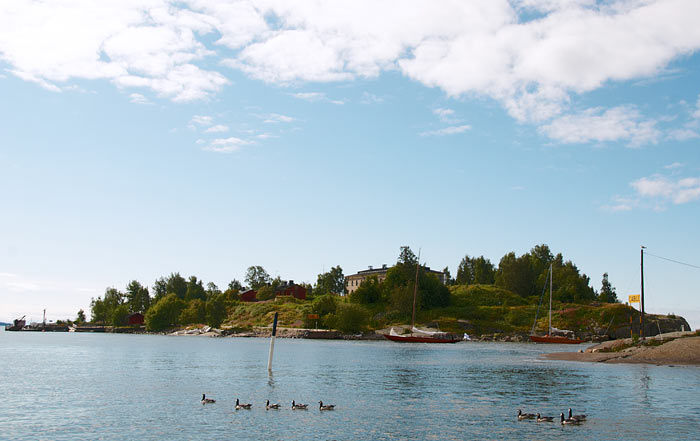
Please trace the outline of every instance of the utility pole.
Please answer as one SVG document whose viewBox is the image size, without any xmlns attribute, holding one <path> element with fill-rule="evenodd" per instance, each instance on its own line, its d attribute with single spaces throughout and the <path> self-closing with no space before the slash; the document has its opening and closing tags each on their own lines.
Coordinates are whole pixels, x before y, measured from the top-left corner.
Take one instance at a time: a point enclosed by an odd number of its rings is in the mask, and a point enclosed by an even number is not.
<svg viewBox="0 0 700 441">
<path fill-rule="evenodd" d="M 640 337 L 643 341 L 645 337 L 644 330 L 644 281 L 644 263 L 643 259 L 645 246 L 641 246 L 640 254 L 641 258 L 641 285 L 640 308 Z"/>
</svg>

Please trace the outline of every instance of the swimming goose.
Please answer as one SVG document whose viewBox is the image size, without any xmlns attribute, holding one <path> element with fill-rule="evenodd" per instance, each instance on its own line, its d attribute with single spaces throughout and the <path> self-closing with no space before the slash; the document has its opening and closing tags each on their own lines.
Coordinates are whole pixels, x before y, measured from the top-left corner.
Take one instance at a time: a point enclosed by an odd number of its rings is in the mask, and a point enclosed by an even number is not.
<svg viewBox="0 0 700 441">
<path fill-rule="evenodd" d="M 532 419 L 536 418 L 536 415 L 535 414 L 527 413 L 522 413 L 521 409 L 518 409 L 517 418 L 520 420 L 528 419 Z"/>
<path fill-rule="evenodd" d="M 206 398 L 205 394 L 203 394 L 201 402 L 202 404 L 215 403 L 215 401 L 214 399 Z"/>
<path fill-rule="evenodd" d="M 322 401 L 319 401 L 319 408 L 321 411 L 330 410 L 334 410 L 335 406 L 336 405 L 324 405 Z"/>
<path fill-rule="evenodd" d="M 568 419 L 572 419 L 581 422 L 584 420 L 586 420 L 586 415 L 582 414 L 578 415 L 572 415 L 572 410 L 570 407 L 568 410 Z"/>
<path fill-rule="evenodd" d="M 536 416 L 536 421 L 539 422 L 553 422 L 553 417 L 545 416 L 541 416 L 540 413 L 537 413 Z"/>
<path fill-rule="evenodd" d="M 306 404 L 296 403 L 294 399 L 292 402 L 292 410 L 306 410 L 308 406 L 308 404 Z"/>
<path fill-rule="evenodd" d="M 240 403 L 238 397 L 236 400 L 235 410 L 246 409 L 250 409 L 252 406 L 252 404 L 248 403 L 242 404 Z"/>
<path fill-rule="evenodd" d="M 275 409 L 279 409 L 280 407 L 280 405 L 278 403 L 270 404 L 270 402 L 268 399 L 266 402 L 266 410 Z"/>
<path fill-rule="evenodd" d="M 563 425 L 576 425 L 580 424 L 580 421 L 567 418 L 566 420 L 563 413 L 560 413 L 560 418 L 562 426 Z"/>
</svg>

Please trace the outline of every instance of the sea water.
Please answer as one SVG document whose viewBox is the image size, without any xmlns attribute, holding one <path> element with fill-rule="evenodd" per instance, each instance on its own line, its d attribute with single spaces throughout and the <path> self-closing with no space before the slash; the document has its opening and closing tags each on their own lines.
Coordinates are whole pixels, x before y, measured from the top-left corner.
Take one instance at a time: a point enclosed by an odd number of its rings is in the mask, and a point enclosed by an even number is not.
<svg viewBox="0 0 700 441">
<path fill-rule="evenodd" d="M 182 337 L 108 334 L 0 332 L 0 391 L 3 400 L 0 415 L 0 439 L 25 440 L 227 440 L 454 440 L 477 439 L 580 439 L 585 440 L 700 439 L 700 367 L 691 367 L 565 362 L 540 359 L 541 353 L 579 349 L 585 347 L 507 343 L 408 344 L 385 341 L 336 341 L 277 339 L 271 376 L 267 370 L 269 339 Z M 581 426 L 561 426 L 558 414 L 570 408 L 589 417 Z M 517 409 L 555 417 L 555 423 L 540 423 L 516 418 Z M 251 410 L 234 410 L 235 398 L 254 404 Z M 291 411 L 291 400 L 310 405 L 307 411 Z M 336 405 L 335 411 L 320 412 L 318 401 Z M 267 400 L 281 404 L 281 410 L 264 410 Z M 217 400 L 215 404 L 201 405 L 202 393 Z"/>
</svg>

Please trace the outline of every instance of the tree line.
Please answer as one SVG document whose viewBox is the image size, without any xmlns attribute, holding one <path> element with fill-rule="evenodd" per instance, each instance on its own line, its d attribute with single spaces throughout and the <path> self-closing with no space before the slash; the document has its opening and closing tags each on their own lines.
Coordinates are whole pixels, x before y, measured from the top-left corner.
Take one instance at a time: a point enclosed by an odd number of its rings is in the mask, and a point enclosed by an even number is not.
<svg viewBox="0 0 700 441">
<path fill-rule="evenodd" d="M 384 304 L 388 310 L 404 316 L 410 315 L 412 309 L 414 288 L 419 310 L 449 306 L 451 301 L 450 285 L 495 285 L 523 297 L 539 295 L 545 284 L 550 263 L 553 268 L 553 297 L 558 301 L 570 303 L 585 303 L 593 301 L 618 302 L 615 290 L 609 282 L 607 272 L 603 276 L 601 289 L 599 293 L 590 286 L 590 278 L 584 274 L 569 260 L 565 261 L 561 253 L 554 255 L 547 245 L 541 244 L 532 248 L 528 253 L 518 256 L 512 251 L 501 258 L 497 267 L 484 256 L 474 257 L 467 255 L 460 261 L 455 278 L 452 278 L 448 268 L 444 269 L 447 284 L 442 284 L 437 277 L 420 264 L 415 254 L 408 246 L 401 247 L 396 265 L 388 269 L 386 277 L 381 284 L 376 277 L 369 277 L 347 298 L 347 302 L 360 305 Z M 274 299 L 277 288 L 282 282 L 279 277 L 272 278 L 262 266 L 249 266 L 246 272 L 243 284 L 234 278 L 223 291 L 213 282 L 205 283 L 194 275 L 186 279 L 177 272 L 158 278 L 150 288 L 135 280 L 130 281 L 122 291 L 110 286 L 104 294 L 90 303 L 92 322 L 115 326 L 124 325 L 129 314 L 138 312 L 145 315 L 147 329 L 154 331 L 176 326 L 204 323 L 217 328 L 228 316 L 228 311 L 239 302 L 239 294 L 248 289 L 256 289 L 258 300 Z M 346 293 L 345 278 L 341 266 L 336 266 L 318 275 L 315 285 L 302 284 L 307 290 L 307 298 L 315 302 L 314 310 L 324 311 L 339 302 L 327 299 Z M 419 283 L 416 290 L 416 269 Z"/>
</svg>

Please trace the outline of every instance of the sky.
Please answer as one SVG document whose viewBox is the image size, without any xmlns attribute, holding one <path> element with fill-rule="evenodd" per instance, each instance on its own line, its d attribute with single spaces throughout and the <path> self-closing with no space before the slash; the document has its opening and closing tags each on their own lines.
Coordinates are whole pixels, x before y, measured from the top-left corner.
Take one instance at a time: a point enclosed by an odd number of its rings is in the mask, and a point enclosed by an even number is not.
<svg viewBox="0 0 700 441">
<path fill-rule="evenodd" d="M 48 2 L 17 0 L 0 3 L 0 322 L 23 316 L 39 322 L 44 307 L 49 320 L 72 318 L 109 287 L 123 289 L 131 279 L 148 285 L 174 271 L 225 287 L 233 279 L 243 280 L 247 266 L 258 265 L 284 280 L 314 283 L 318 274 L 340 264 L 346 275 L 396 260 L 401 245 L 411 246 L 431 268 L 455 270 L 464 255 L 488 257 L 495 265 L 506 252 L 522 254 L 543 243 L 577 265 L 598 291 L 606 271 L 621 300 L 640 292 L 640 246 L 647 246 L 644 269 L 646 312 L 682 314 L 694 328 L 700 327 L 700 30 L 700 2 L 689 0 L 364 1 L 202 0 L 57 0 Z"/>
</svg>

